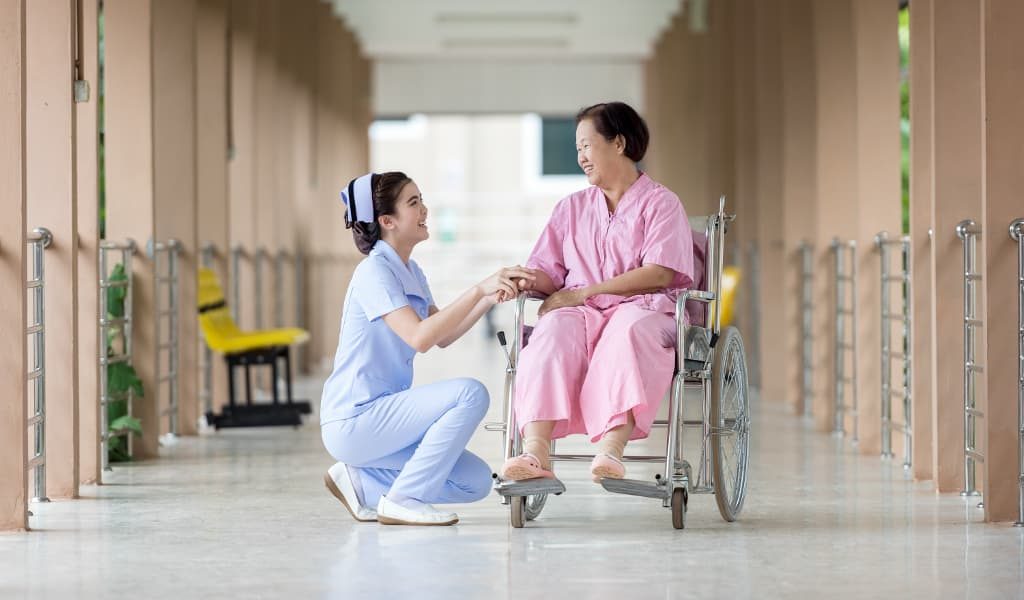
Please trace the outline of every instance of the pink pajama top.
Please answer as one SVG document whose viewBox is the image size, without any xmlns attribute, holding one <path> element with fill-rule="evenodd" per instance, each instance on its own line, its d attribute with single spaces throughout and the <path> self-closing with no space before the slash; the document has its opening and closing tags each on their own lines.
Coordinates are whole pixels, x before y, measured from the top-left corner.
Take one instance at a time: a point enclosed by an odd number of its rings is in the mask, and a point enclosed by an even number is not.
<svg viewBox="0 0 1024 600">
<path fill-rule="evenodd" d="M 694 275 L 693 237 L 684 208 L 677 195 L 642 173 L 620 200 L 615 213 L 609 213 L 605 197 L 601 189 L 595 186 L 573 193 L 559 202 L 533 250 L 526 266 L 544 271 L 559 289 L 577 289 L 597 284 L 645 265 L 656 264 L 673 270 L 677 274 L 668 289 L 661 292 L 626 297 L 608 294 L 594 295 L 585 304 L 600 311 L 625 303 L 633 303 L 650 310 L 674 315 L 676 300 L 681 290 L 693 287 Z"/>
</svg>

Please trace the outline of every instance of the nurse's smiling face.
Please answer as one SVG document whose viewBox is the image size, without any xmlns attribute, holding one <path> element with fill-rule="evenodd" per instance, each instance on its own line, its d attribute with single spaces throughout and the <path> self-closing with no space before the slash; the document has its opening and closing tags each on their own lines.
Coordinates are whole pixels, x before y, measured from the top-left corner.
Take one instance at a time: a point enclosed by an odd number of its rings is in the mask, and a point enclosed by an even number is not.
<svg viewBox="0 0 1024 600">
<path fill-rule="evenodd" d="M 579 122 L 576 131 L 576 146 L 578 163 L 591 184 L 601 187 L 602 183 L 606 183 L 610 176 L 622 168 L 621 162 L 628 159 L 623 155 L 624 143 L 619 136 L 610 141 L 605 139 L 595 127 L 592 119 L 586 118 Z"/>
<path fill-rule="evenodd" d="M 394 214 L 384 215 L 379 218 L 383 231 L 383 237 L 395 247 L 402 246 L 411 246 L 429 238 L 429 231 L 426 223 L 428 212 L 419 189 L 415 182 L 409 181 L 400 191 L 396 202 Z"/>
</svg>

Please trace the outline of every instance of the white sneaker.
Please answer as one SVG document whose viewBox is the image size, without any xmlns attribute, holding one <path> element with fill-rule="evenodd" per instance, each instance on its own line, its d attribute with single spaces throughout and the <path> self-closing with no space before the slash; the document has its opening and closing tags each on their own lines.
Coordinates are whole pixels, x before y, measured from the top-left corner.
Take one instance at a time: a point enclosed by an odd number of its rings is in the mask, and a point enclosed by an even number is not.
<svg viewBox="0 0 1024 600">
<path fill-rule="evenodd" d="M 410 509 L 389 500 L 382 495 L 377 507 L 377 512 L 379 523 L 387 525 L 402 525 L 435 526 L 452 525 L 458 522 L 458 516 L 454 513 L 447 513 L 439 511 L 429 504 L 425 504 L 421 509 Z"/>
<path fill-rule="evenodd" d="M 352 515 L 355 520 L 362 522 L 369 522 L 378 521 L 377 512 L 371 508 L 363 506 L 356 491 L 345 463 L 338 462 L 330 468 L 324 477 L 326 487 L 345 507 Z"/>
</svg>

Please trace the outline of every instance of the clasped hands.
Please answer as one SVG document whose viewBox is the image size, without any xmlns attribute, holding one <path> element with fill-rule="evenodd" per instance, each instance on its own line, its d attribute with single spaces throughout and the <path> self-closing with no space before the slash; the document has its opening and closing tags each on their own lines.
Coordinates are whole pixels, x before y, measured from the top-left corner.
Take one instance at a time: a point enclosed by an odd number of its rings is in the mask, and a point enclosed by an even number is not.
<svg viewBox="0 0 1024 600">
<path fill-rule="evenodd" d="M 517 265 L 512 267 L 502 268 L 479 284 L 482 293 L 491 298 L 497 303 L 505 302 L 514 298 L 522 291 L 532 291 L 536 285 L 536 270 Z M 552 310 L 583 305 L 590 295 L 584 287 L 575 289 L 560 290 L 548 296 L 543 302 L 538 311 L 540 317 Z"/>
</svg>

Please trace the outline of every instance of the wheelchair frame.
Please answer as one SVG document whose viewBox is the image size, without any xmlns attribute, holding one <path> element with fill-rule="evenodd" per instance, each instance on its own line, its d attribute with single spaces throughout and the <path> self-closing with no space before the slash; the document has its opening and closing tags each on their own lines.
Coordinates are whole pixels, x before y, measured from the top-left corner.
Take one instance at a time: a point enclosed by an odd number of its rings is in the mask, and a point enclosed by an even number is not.
<svg viewBox="0 0 1024 600">
<path fill-rule="evenodd" d="M 676 364 L 671 389 L 668 419 L 654 421 L 654 427 L 668 427 L 665 455 L 648 456 L 626 455 L 623 462 L 664 463 L 663 471 L 655 475 L 654 481 L 603 478 L 600 484 L 610 492 L 661 499 L 664 507 L 671 508 L 674 529 L 684 529 L 689 493 L 714 493 L 721 514 L 726 521 L 734 521 L 741 510 L 746 493 L 750 419 L 746 360 L 741 336 L 734 326 L 721 331 L 721 314 L 716 301 L 720 298 L 724 256 L 724 242 L 727 224 L 736 218 L 725 213 L 725 196 L 721 196 L 717 213 L 690 221 L 703 221 L 708 243 L 705 258 L 705 282 L 709 291 L 683 290 L 677 300 L 675 316 L 677 331 Z M 510 522 L 515 529 L 540 515 L 549 494 L 560 495 L 566 489 L 559 479 L 503 480 L 495 473 L 494 489 L 510 507 Z M 502 432 L 505 460 L 522 452 L 522 439 L 514 420 L 515 375 L 524 337 L 525 303 L 530 295 L 524 293 L 517 298 L 512 345 L 508 353 L 503 410 L 506 421 L 484 425 L 487 430 Z M 686 428 L 700 428 L 702 437 L 698 474 L 694 480 L 692 466 L 683 457 L 683 433 Z M 700 386 L 702 393 L 702 418 L 697 421 L 684 419 L 684 393 L 687 386 Z M 685 320 L 686 302 L 704 303 L 705 325 L 686 325 Z M 688 357 L 686 345 L 694 334 L 703 335 L 710 345 L 704 357 Z M 553 440 L 551 462 L 579 462 L 593 460 L 594 454 L 556 454 Z M 731 391 L 738 402 L 735 415 L 726 415 L 726 394 Z M 724 445 L 727 437 L 736 440 L 731 464 Z"/>
</svg>

